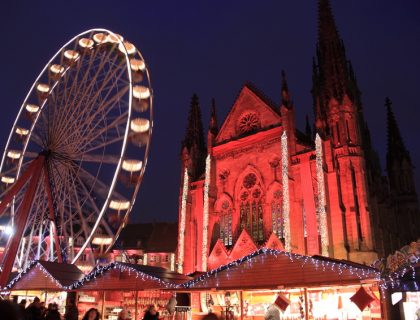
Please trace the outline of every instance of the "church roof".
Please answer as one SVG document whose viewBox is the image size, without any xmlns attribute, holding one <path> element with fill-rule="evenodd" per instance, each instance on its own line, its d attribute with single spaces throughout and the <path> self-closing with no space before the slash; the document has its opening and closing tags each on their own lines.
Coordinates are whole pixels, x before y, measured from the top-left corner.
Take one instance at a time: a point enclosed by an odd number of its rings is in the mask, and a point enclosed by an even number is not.
<svg viewBox="0 0 420 320">
<path fill-rule="evenodd" d="M 277 126 L 281 124 L 281 119 L 280 108 L 260 91 L 257 87 L 249 82 L 247 82 L 242 87 L 230 111 L 227 115 L 222 125 L 216 138 L 216 144 L 218 144 L 238 138 L 272 127 Z M 241 120 L 242 115 L 247 114 L 252 114 L 250 113 L 258 114 L 259 118 L 254 120 L 259 122 L 254 130 L 250 130 L 247 132 L 240 132 L 238 129 L 238 124 Z"/>
</svg>

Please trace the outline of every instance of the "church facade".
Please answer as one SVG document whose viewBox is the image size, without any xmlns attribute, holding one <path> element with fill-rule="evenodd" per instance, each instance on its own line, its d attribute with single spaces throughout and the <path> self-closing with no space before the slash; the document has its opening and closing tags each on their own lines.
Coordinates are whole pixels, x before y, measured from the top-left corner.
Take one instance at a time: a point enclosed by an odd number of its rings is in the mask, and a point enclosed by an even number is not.
<svg viewBox="0 0 420 320">
<path fill-rule="evenodd" d="M 368 127 L 364 119 L 360 93 L 351 64 L 346 56 L 343 42 L 338 33 L 329 2 L 325 0 L 319 0 L 319 15 L 318 38 L 313 66 L 313 86 L 312 91 L 315 123 L 311 126 L 308 122 L 305 131 L 300 131 L 295 124 L 295 109 L 284 73 L 282 74 L 281 103 L 275 104 L 249 82 L 243 86 L 224 122 L 218 126 L 214 101 L 206 140 L 204 136 L 198 97 L 193 95 L 186 134 L 181 150 L 182 166 L 179 205 L 179 223 L 177 261 L 177 271 L 185 273 L 209 270 L 242 257 L 263 246 L 308 255 L 321 255 L 368 264 L 388 254 L 420 236 L 420 216 L 411 160 L 402 140 L 389 98 L 385 103 L 387 112 L 388 142 L 386 177 L 382 172 L 378 156 L 372 146 Z"/>
</svg>

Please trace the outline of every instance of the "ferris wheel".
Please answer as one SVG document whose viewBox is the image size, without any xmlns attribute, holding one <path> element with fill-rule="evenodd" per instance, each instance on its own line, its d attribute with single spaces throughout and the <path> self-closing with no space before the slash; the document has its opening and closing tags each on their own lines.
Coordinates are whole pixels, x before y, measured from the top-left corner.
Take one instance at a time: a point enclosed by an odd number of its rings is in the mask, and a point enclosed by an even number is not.
<svg viewBox="0 0 420 320">
<path fill-rule="evenodd" d="M 19 111 L 8 139 L 0 166 L 0 221 L 3 221 L 0 241 L 5 248 L 0 261 L 0 286 L 5 284 L 5 279 L 13 268 L 22 269 L 31 261 L 36 259 L 75 263 L 85 250 L 94 250 L 106 253 L 114 243 L 119 233 L 126 223 L 144 174 L 147 162 L 153 123 L 153 100 L 149 72 L 142 56 L 135 46 L 119 35 L 104 29 L 92 29 L 77 35 L 63 46 L 51 59 L 34 82 Z"/>
</svg>

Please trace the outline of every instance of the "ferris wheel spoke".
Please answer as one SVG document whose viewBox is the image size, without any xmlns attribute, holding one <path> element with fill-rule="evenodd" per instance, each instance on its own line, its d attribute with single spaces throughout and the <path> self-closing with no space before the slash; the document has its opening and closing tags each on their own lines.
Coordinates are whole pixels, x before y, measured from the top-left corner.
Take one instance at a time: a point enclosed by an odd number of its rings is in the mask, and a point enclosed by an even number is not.
<svg viewBox="0 0 420 320">
<path fill-rule="evenodd" d="M 95 130 L 91 130 L 88 134 L 85 135 L 86 138 L 83 141 L 82 145 L 94 147 L 93 142 L 97 141 L 97 139 L 103 135 L 110 136 L 113 131 L 115 131 L 118 135 L 120 131 L 125 132 L 125 127 L 121 127 L 126 124 L 128 114 L 128 110 L 127 112 L 125 112 L 119 116 L 108 125 L 107 126 L 100 129 Z M 122 134 L 121 137 L 125 137 Z M 83 152 L 83 149 L 79 151 Z"/>
<path fill-rule="evenodd" d="M 106 96 L 107 102 L 105 103 L 100 103 L 98 107 L 92 114 L 88 114 L 82 121 L 82 117 L 85 114 L 81 114 L 78 118 L 73 120 L 74 127 L 71 127 L 67 128 L 67 132 L 71 132 L 70 137 L 74 135 L 74 131 L 75 127 L 79 125 L 81 122 L 86 126 L 81 130 L 81 136 L 85 136 L 85 132 L 89 130 L 91 131 L 95 129 L 103 121 L 98 121 L 94 122 L 95 119 L 103 120 L 113 109 L 112 107 L 114 103 L 120 99 L 125 95 L 129 88 L 130 87 L 125 87 L 115 95 L 108 99 L 108 96 Z M 94 101 L 90 101 L 91 105 L 93 105 Z M 95 123 L 95 125 L 91 126 L 92 123 Z M 69 135 L 66 135 L 67 140 Z"/>
<path fill-rule="evenodd" d="M 80 90 L 77 86 L 80 83 L 77 81 L 80 71 L 83 70 L 83 63 L 79 62 L 76 72 L 68 72 L 66 79 L 65 88 L 67 87 L 67 83 L 69 79 L 73 76 L 73 81 L 71 86 L 69 90 L 63 90 L 63 94 L 59 103 L 60 106 L 70 106 L 69 102 L 71 97 L 74 95 L 76 88 Z M 71 113 L 76 112 L 76 108 L 67 108 L 61 107 L 63 108 L 59 108 L 60 112 L 58 116 L 62 119 L 66 119 L 70 112 Z M 95 60 L 97 54 L 97 50 L 89 57 L 88 66 L 88 71 Z M 86 80 L 89 75 L 89 72 L 85 72 L 82 79 Z M 55 130 L 57 127 L 60 123 L 55 119 L 53 120 L 56 120 L 53 125 Z M 64 111 L 64 114 L 61 113 Z"/>
<path fill-rule="evenodd" d="M 83 154 L 81 158 L 80 158 L 76 160 L 82 161 L 98 163 L 111 164 L 118 164 L 120 157 L 119 155 L 101 154 Z"/>
<path fill-rule="evenodd" d="M 111 124 L 103 128 L 98 130 L 98 125 L 102 122 L 98 121 L 92 126 L 90 125 L 93 121 L 104 109 L 106 110 L 102 116 L 104 119 L 112 110 L 111 108 L 105 109 L 116 100 L 111 99 L 111 101 L 104 105 L 96 112 L 91 116 L 85 120 L 86 125 L 84 130 L 77 130 L 77 124 L 78 123 L 74 122 L 74 126 L 67 129 L 72 133 L 65 137 L 66 141 L 73 140 L 73 144 L 85 145 L 93 141 L 111 128 L 118 126 L 125 123 L 128 115 L 128 111 L 126 111 L 122 114 L 117 117 Z M 117 99 L 121 98 L 126 92 L 128 88 L 121 93 L 121 96 L 116 96 L 113 98 Z M 77 135 L 81 136 L 81 140 L 73 138 Z"/>
<path fill-rule="evenodd" d="M 84 105 L 94 105 L 91 103 L 94 98 L 96 100 L 101 91 L 112 77 L 111 71 L 110 74 L 102 84 L 102 87 L 98 88 L 98 89 L 93 96 L 84 95 L 77 104 L 72 106 L 73 110 L 69 117 L 63 118 L 56 121 L 57 125 L 62 124 L 64 119 L 65 123 L 70 119 L 74 119 L 74 115 L 78 114 L 79 111 L 79 117 L 90 110 L 81 108 Z M 96 80 L 98 76 L 103 69 L 103 68 L 106 63 L 106 58 L 101 63 L 96 72 L 94 76 L 89 82 L 86 87 L 83 87 L 84 90 L 80 90 L 78 94 L 88 91 L 92 90 L 95 84 L 96 84 Z M 58 137 L 62 137 L 63 131 L 63 126 L 62 129 L 57 133 Z M 72 105 L 67 100 L 64 105 L 67 106 Z M 75 80 L 73 84 L 77 83 Z M 87 71 L 86 76 L 89 74 Z M 118 59 L 115 56 L 114 59 Z M 64 131 L 68 132 L 68 130 L 64 130 Z"/>
<path fill-rule="evenodd" d="M 101 181 L 99 178 L 95 177 L 90 173 L 82 168 L 80 168 L 79 171 L 82 182 L 84 182 L 93 189 L 95 190 L 95 193 L 102 197 L 102 199 L 106 200 L 108 195 L 108 185 Z M 114 197 L 118 198 L 118 200 L 128 201 L 125 197 L 118 193 L 119 192 L 114 191 L 113 194 Z"/>
</svg>

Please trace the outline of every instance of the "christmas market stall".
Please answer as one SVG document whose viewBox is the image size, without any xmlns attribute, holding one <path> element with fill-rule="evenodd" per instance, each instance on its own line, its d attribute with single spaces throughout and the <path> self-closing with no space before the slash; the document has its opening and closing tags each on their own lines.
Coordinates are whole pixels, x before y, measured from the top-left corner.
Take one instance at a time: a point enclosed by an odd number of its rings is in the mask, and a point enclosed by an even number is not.
<svg viewBox="0 0 420 320">
<path fill-rule="evenodd" d="M 10 297 L 17 296 L 18 300 L 26 299 L 28 305 L 35 297 L 39 297 L 42 302 L 43 300 L 47 306 L 50 303 L 57 303 L 60 312 L 64 313 L 68 287 L 74 283 L 82 279 L 84 275 L 82 271 L 72 264 L 61 263 L 46 261 L 34 261 L 23 271 L 14 277 L 3 290 L 9 292 Z"/>
<path fill-rule="evenodd" d="M 378 284 L 380 280 L 380 274 L 376 269 L 355 263 L 318 256 L 306 256 L 270 249 L 261 249 L 240 259 L 198 276 L 182 286 L 185 291 L 191 293 L 191 298 L 193 317 L 198 317 L 211 311 L 226 319 L 264 319 L 266 313 L 276 313 L 284 319 L 381 319 L 381 304 Z"/>
<path fill-rule="evenodd" d="M 102 315 L 102 319 L 111 320 L 116 320 L 120 311 L 125 308 L 133 320 L 138 319 L 142 319 L 144 311 L 149 305 L 153 304 L 158 307 L 161 316 L 164 317 L 167 311 L 165 307 L 172 296 L 172 290 L 181 284 L 191 280 L 191 278 L 163 268 L 143 265 L 114 262 L 104 266 L 98 266 L 81 280 L 71 286 L 71 290 L 76 291 L 79 311 L 82 314 L 90 308 L 94 307 L 99 309 Z"/>
<path fill-rule="evenodd" d="M 378 261 L 373 265 L 381 271 L 382 277 L 381 288 L 387 298 L 388 308 L 388 319 L 416 320 L 420 318 L 420 240 L 405 246 L 391 255 L 384 259 Z"/>
</svg>

